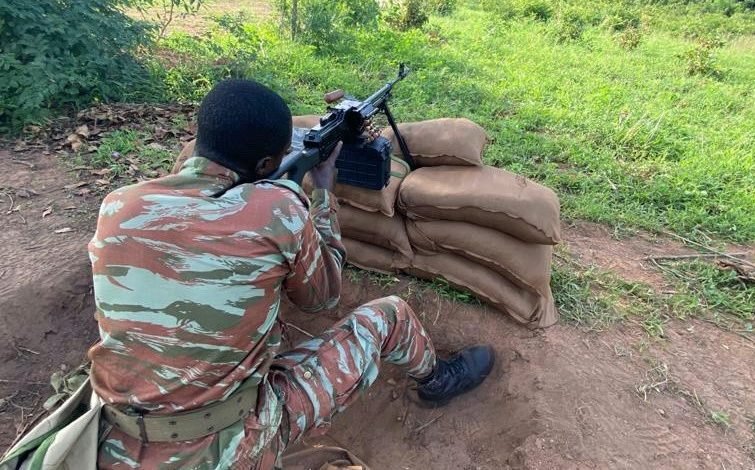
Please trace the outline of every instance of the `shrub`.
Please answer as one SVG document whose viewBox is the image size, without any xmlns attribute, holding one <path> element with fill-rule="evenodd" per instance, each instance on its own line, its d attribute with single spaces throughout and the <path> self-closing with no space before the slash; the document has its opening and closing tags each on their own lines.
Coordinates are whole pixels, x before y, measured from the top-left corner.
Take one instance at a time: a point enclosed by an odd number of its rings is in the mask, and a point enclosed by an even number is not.
<svg viewBox="0 0 755 470">
<path fill-rule="evenodd" d="M 520 17 L 529 17 L 539 21 L 547 22 L 552 16 L 553 12 L 550 2 L 543 0 L 480 0 L 480 6 L 485 10 L 491 12 L 505 19 Z"/>
<path fill-rule="evenodd" d="M 480 0 L 480 7 L 486 11 L 494 14 L 503 19 L 510 19 L 517 16 L 517 11 L 511 0 Z"/>
<path fill-rule="evenodd" d="M 203 5 L 205 0 L 130 0 L 129 4 L 133 5 L 142 15 L 146 19 L 146 15 L 148 11 L 152 13 L 154 18 L 156 37 L 158 41 L 164 38 L 167 30 L 177 14 L 181 11 L 185 14 L 196 14 Z"/>
<path fill-rule="evenodd" d="M 623 31 L 618 35 L 618 41 L 620 46 L 628 50 L 632 50 L 639 46 L 642 38 L 642 33 L 640 28 L 634 27 L 623 29 Z"/>
<path fill-rule="evenodd" d="M 428 3 L 424 0 L 392 0 L 388 3 L 383 16 L 384 20 L 390 25 L 400 30 L 405 30 L 422 27 L 428 20 L 430 11 Z"/>
<path fill-rule="evenodd" d="M 632 29 L 638 29 L 641 24 L 640 16 L 637 10 L 625 8 L 617 8 L 606 16 L 603 21 L 603 25 L 613 32 L 620 32 Z"/>
<path fill-rule="evenodd" d="M 553 11 L 549 2 L 541 0 L 525 0 L 521 2 L 521 11 L 524 16 L 529 16 L 541 21 L 547 21 L 553 16 Z"/>
<path fill-rule="evenodd" d="M 430 10 L 434 13 L 441 15 L 448 15 L 454 12 L 457 6 L 457 0 L 427 0 Z"/>
<path fill-rule="evenodd" d="M 25 124 L 43 119 L 53 110 L 68 107 L 78 107 L 95 100 L 108 100 L 133 97 L 135 91 L 146 89 L 146 72 L 131 54 L 147 40 L 147 25 L 129 18 L 119 10 L 128 0 L 41 0 L 33 2 L 0 2 L 0 125 L 0 129 L 17 130 Z"/>
<path fill-rule="evenodd" d="M 302 41 L 323 48 L 339 43 L 350 36 L 351 29 L 376 23 L 379 16 L 380 10 L 377 0 L 277 0 L 275 5 L 281 19 L 283 29 L 289 32 L 292 39 Z"/>
<path fill-rule="evenodd" d="M 687 71 L 689 75 L 697 75 L 718 76 L 723 72 L 718 68 L 715 53 L 716 49 L 723 47 L 724 42 L 717 38 L 702 38 L 698 40 L 697 45 L 687 51 L 683 56 L 687 64 Z"/>
<path fill-rule="evenodd" d="M 580 39 L 586 27 L 586 23 L 584 19 L 577 10 L 570 9 L 566 9 L 559 12 L 553 25 L 556 38 L 560 42 L 565 42 L 574 41 Z"/>
</svg>

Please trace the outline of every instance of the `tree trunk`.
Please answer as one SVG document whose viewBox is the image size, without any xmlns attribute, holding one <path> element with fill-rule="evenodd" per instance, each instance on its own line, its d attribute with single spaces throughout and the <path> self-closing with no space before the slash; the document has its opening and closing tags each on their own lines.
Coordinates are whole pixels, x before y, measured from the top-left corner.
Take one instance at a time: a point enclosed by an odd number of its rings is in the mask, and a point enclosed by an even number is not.
<svg viewBox="0 0 755 470">
<path fill-rule="evenodd" d="M 292 40 L 296 40 L 297 35 L 298 31 L 298 0 L 292 0 L 291 21 L 291 34 Z"/>
</svg>

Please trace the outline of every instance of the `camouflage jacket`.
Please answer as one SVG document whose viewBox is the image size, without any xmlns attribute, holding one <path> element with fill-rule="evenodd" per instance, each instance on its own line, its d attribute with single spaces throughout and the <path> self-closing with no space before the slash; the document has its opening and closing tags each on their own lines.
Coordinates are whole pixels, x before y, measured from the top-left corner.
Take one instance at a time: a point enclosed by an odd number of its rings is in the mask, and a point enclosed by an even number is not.
<svg viewBox="0 0 755 470">
<path fill-rule="evenodd" d="M 266 181 L 240 185 L 238 174 L 199 156 L 187 159 L 179 173 L 117 190 L 106 196 L 100 210 L 97 230 L 89 245 L 101 341 L 90 350 L 93 388 L 106 402 L 162 415 L 197 408 L 229 396 L 246 378 L 264 376 L 281 343 L 278 315 L 283 292 L 304 311 L 316 311 L 336 305 L 340 294 L 341 272 L 345 255 L 336 218 L 337 204 L 326 190 L 315 190 L 310 203 L 297 184 L 287 181 Z M 99 451 L 101 466 L 145 466 L 149 468 L 215 468 L 231 461 L 250 461 L 268 442 L 280 423 L 281 405 L 266 381 L 260 388 L 260 409 L 234 428 L 188 443 L 152 443 L 147 450 L 140 448 L 139 442 L 113 429 Z"/>
</svg>

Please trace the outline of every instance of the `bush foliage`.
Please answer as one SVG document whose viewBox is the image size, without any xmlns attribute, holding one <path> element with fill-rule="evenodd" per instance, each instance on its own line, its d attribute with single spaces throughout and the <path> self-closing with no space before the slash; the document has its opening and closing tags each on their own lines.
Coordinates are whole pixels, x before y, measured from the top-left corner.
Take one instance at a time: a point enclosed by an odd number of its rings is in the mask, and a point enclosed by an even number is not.
<svg viewBox="0 0 755 470">
<path fill-rule="evenodd" d="M 134 90 L 143 86 L 147 74 L 132 55 L 145 42 L 147 26 L 123 14 L 119 8 L 125 4 L 127 0 L 40 0 L 32 2 L 0 2 L 0 123 L 0 128 L 17 129 L 25 124 L 44 118 L 54 109 L 83 105 L 94 100 L 115 100 L 133 96 Z"/>
<path fill-rule="evenodd" d="M 380 8 L 377 0 L 276 0 L 275 4 L 281 20 L 281 26 L 290 36 L 294 40 L 300 40 L 324 48 L 342 42 L 349 38 L 354 29 L 376 24 L 379 16 Z"/>
</svg>

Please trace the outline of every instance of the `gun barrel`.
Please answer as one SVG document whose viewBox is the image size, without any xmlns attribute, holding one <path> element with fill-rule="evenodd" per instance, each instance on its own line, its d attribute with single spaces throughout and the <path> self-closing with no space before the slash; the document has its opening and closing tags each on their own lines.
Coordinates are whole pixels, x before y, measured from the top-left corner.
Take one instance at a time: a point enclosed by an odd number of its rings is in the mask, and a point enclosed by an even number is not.
<svg viewBox="0 0 755 470">
<path fill-rule="evenodd" d="M 373 106 L 377 107 L 390 93 L 395 85 L 402 80 L 408 75 L 409 71 L 403 64 L 401 64 L 398 76 L 394 79 L 386 84 L 371 96 L 364 100 L 364 103 L 368 103 Z"/>
</svg>

